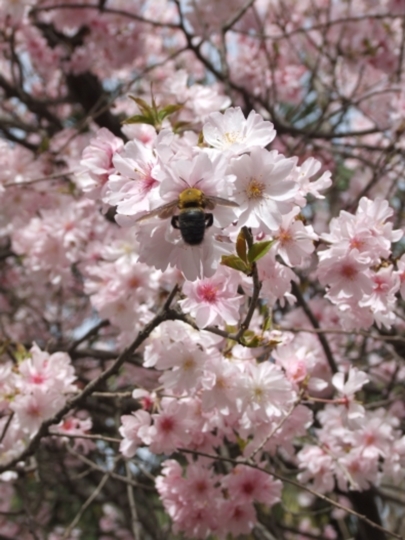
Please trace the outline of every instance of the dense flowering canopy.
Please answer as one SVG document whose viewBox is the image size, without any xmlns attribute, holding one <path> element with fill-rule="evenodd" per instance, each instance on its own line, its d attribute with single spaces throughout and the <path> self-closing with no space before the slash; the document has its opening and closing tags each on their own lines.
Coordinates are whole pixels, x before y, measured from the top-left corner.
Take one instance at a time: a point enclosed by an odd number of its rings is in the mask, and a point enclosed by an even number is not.
<svg viewBox="0 0 405 540">
<path fill-rule="evenodd" d="M 248 538 L 381 540 L 404 537 L 405 435 L 404 380 L 405 259 L 404 248 L 404 1 L 184 0 L 112 0 L 82 3 L 56 0 L 0 0 L 0 203 L 0 537 L 47 540 L 196 538 Z"/>
</svg>

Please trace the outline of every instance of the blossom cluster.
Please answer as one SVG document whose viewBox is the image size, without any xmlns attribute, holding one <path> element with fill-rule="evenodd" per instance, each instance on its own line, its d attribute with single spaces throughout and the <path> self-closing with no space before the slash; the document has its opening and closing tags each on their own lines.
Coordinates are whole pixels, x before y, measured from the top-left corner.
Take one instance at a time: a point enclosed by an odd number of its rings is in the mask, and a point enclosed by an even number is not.
<svg viewBox="0 0 405 540">
<path fill-rule="evenodd" d="M 279 367 L 269 362 L 258 364 L 254 356 L 239 346 L 233 347 L 231 358 L 220 353 L 222 339 L 207 332 L 190 332 L 185 324 L 180 322 L 165 322 L 153 333 L 144 351 L 144 366 L 160 371 L 161 395 L 140 389 L 134 390 L 133 397 L 142 405 L 134 414 L 122 416 L 120 432 L 123 437 L 120 448 L 125 457 L 133 457 L 140 446 L 147 446 L 154 454 L 169 454 L 180 449 L 212 455 L 224 436 L 235 445 L 242 440 L 247 441 L 244 452 L 246 457 L 252 456 L 261 446 L 260 457 L 263 450 L 274 453 L 280 445 L 292 453 L 291 434 L 303 435 L 313 419 L 310 410 L 303 406 L 293 406 L 298 395 Z M 191 537 L 204 538 L 209 532 L 234 533 L 239 529 L 249 532 L 257 520 L 252 502 L 264 502 L 270 506 L 278 500 L 281 486 L 267 474 L 239 466 L 222 479 L 213 473 L 211 459 L 191 464 L 187 467 L 187 479 L 182 479 L 181 467 L 175 462 L 165 462 L 164 473 L 156 482 L 166 509 L 173 518 L 176 527 Z M 236 519 L 224 522 L 221 518 L 226 508 Z M 190 502 L 190 490 L 196 491 L 200 494 Z M 228 499 L 223 497 L 223 490 L 231 488 Z M 277 435 L 269 437 L 273 431 Z"/>
<path fill-rule="evenodd" d="M 322 238 L 330 247 L 318 253 L 320 261 L 317 270 L 317 275 L 321 284 L 327 285 L 328 290 L 327 297 L 345 313 L 347 324 L 355 328 L 367 328 L 375 322 L 379 326 L 390 327 L 395 321 L 396 293 L 400 291 L 401 284 L 400 271 L 396 271 L 392 263 L 387 263 L 392 253 L 392 243 L 400 240 L 404 233 L 400 230 L 393 230 L 393 224 L 388 220 L 393 214 L 393 210 L 389 207 L 388 202 L 380 199 L 373 201 L 363 197 L 354 215 L 342 210 L 338 218 L 331 219 L 330 233 L 323 233 Z"/>
<path fill-rule="evenodd" d="M 10 461 L 21 453 L 30 439 L 38 430 L 43 422 L 54 415 L 65 405 L 68 395 L 78 390 L 74 382 L 76 378 L 68 353 L 58 352 L 51 354 L 41 350 L 35 343 L 29 352 L 25 352 L 16 366 L 10 361 L 1 366 L 0 375 L 0 409 L 4 415 L 0 420 L 1 430 L 9 423 L 8 428 L 0 445 L 0 463 L 6 463 Z M 83 425 L 85 429 L 91 426 Z"/>
<path fill-rule="evenodd" d="M 309 198 L 322 200 L 321 192 L 331 185 L 330 172 L 321 172 L 321 163 L 311 157 L 298 166 L 297 159 L 266 148 L 276 136 L 272 124 L 253 112 L 246 119 L 238 107 L 208 114 L 202 124 L 203 145 L 190 130 L 180 137 L 167 124 L 159 133 L 144 140 L 139 135 L 125 145 L 103 128 L 84 151 L 77 183 L 105 209 L 114 205 L 117 223 L 123 227 L 121 235 L 101 251 L 96 266 L 90 258 L 86 268 L 86 289 L 99 313 L 120 328 L 122 339 L 136 328 L 133 321 L 149 322 L 163 278 L 167 284 L 183 283 L 178 307 L 203 331 L 194 331 L 181 321 L 163 323 L 151 334 L 143 352 L 143 366 L 160 374 L 158 392 L 140 388 L 132 392 L 139 408 L 130 415 L 121 416 L 121 451 L 126 458 L 135 457 L 141 446 L 156 454 L 170 454 L 178 450 L 213 455 L 224 440 L 239 446 L 243 457 L 253 459 L 259 468 L 267 454 L 287 456 L 301 468 L 299 478 L 304 482 L 312 480 L 319 491 L 331 491 L 336 483 L 340 490 L 365 489 L 402 463 L 401 437 L 393 422 L 387 444 L 394 445 L 396 458 L 389 461 L 387 453 L 369 452 L 366 470 L 358 468 L 363 455 L 353 441 L 350 453 L 347 446 L 354 432 L 360 438 L 359 425 L 377 425 L 382 411 L 366 411 L 353 397 L 369 379 L 366 374 L 351 367 L 341 353 L 345 337 L 330 339 L 340 372 L 334 375 L 319 338 L 260 329 L 263 321 L 254 313 L 250 332 L 261 335 L 256 349 L 234 345 L 229 347 L 223 337 L 208 332 L 217 324 L 233 329 L 239 325 L 248 307 L 245 297 L 253 294 L 252 279 L 242 272 L 219 265 L 222 255 L 232 255 L 241 228 L 248 227 L 254 243 L 267 242 L 269 250 L 256 261 L 261 299 L 269 310 L 297 302 L 290 283 L 300 281 L 295 270 L 308 268 L 319 257 L 316 276 L 328 292 L 323 299 L 310 300 L 320 322 L 336 329 L 370 326 L 374 321 L 389 326 L 395 322 L 393 311 L 401 284 L 402 262 L 386 264 L 392 254 L 392 243 L 399 241 L 403 232 L 394 230 L 389 220 L 393 213 L 384 200 L 361 199 L 356 214 L 344 212 L 330 222 L 330 232 L 318 233 L 300 217 Z M 156 485 L 166 510 L 172 518 L 175 530 L 194 538 L 251 531 L 256 521 L 254 502 L 276 503 L 280 496 L 280 487 L 264 469 L 254 481 L 255 470 L 238 465 L 225 476 L 214 473 L 212 460 L 207 458 L 190 461 L 183 471 L 176 461 L 165 461 Z M 168 207 L 175 209 L 185 189 L 200 189 L 205 196 L 230 201 L 232 206 L 218 204 L 213 210 L 213 226 L 206 229 L 201 245 L 189 245 L 169 220 L 157 217 Z M 316 417 L 323 428 L 316 430 L 318 445 L 304 444 L 296 456 L 294 446 L 300 436 L 304 440 L 314 421 L 310 407 L 301 403 L 302 395 L 314 400 L 327 397 L 330 402 Z M 259 486 L 262 480 L 277 487 L 277 496 L 262 500 L 244 486 L 246 499 L 242 503 L 237 489 L 225 497 L 232 477 Z M 293 327 L 308 327 L 308 321 L 298 309 L 292 309 L 285 319 Z M 234 526 L 221 520 L 225 506 Z M 392 287 L 383 286 L 384 276 L 392 276 Z"/>
<path fill-rule="evenodd" d="M 179 268 L 190 282 L 200 278 L 211 277 L 217 269 L 222 255 L 231 253 L 233 247 L 225 239 L 231 237 L 243 226 L 251 228 L 256 235 L 271 235 L 278 240 L 273 251 L 273 259 L 279 251 L 289 265 L 299 265 L 313 250 L 312 243 L 317 237 L 311 227 L 297 224 L 296 218 L 308 194 L 321 198 L 319 191 L 330 186 L 330 173 L 324 173 L 315 183 L 309 180 L 319 171 L 320 163 L 311 158 L 298 167 L 296 158 L 286 158 L 276 150 L 267 151 L 266 146 L 273 141 L 276 134 L 272 124 L 253 111 L 245 118 L 240 108 L 229 108 L 223 113 L 213 112 L 207 116 L 202 128 L 205 146 L 201 148 L 194 133 L 190 131 L 180 139 L 168 126 L 146 144 L 136 139 L 129 142 L 122 148 L 118 140 L 103 128 L 84 151 L 78 182 L 93 197 L 99 197 L 104 204 L 116 207 L 118 224 L 125 226 L 132 225 L 150 211 L 153 217 L 160 207 L 178 201 L 182 193 L 189 188 L 199 189 L 208 198 L 218 198 L 231 203 L 232 207 L 220 202 L 213 211 L 214 223 L 205 232 L 205 237 L 200 245 L 189 245 L 169 223 L 156 217 L 138 223 L 139 261 L 164 271 L 169 267 Z M 275 274 L 282 271 L 276 267 Z"/>
<path fill-rule="evenodd" d="M 200 460 L 190 463 L 187 469 L 187 476 L 183 477 L 182 468 L 176 460 L 166 460 L 163 466 L 162 475 L 156 479 L 157 490 L 163 501 L 166 510 L 174 522 L 174 532 L 184 532 L 188 538 L 203 538 L 210 534 L 215 534 L 220 537 L 224 537 L 228 534 L 236 536 L 249 533 L 256 521 L 256 514 L 253 503 L 263 503 L 270 507 L 280 500 L 281 488 L 281 482 L 262 471 L 242 465 L 237 465 L 227 474 L 220 476 L 216 475 Z"/>
<path fill-rule="evenodd" d="M 360 1 L 292 0 L 110 0 L 80 4 L 74 0 L 0 0 L 0 203 L 0 469 L 0 537 L 69 540 L 96 537 L 104 540 L 170 536 L 151 479 L 176 534 L 194 538 L 265 535 L 269 515 L 283 540 L 319 537 L 335 540 L 341 536 L 373 538 L 370 523 L 402 537 L 399 508 L 404 484 L 405 451 L 403 387 L 405 268 L 403 225 L 405 120 L 403 0 Z M 315 503 L 317 492 L 343 504 L 331 513 Z M 200 243 L 192 244 L 191 215 L 198 218 Z M 361 502 L 376 494 L 376 515 Z M 78 401 L 68 397 L 83 387 L 88 388 Z"/>
</svg>

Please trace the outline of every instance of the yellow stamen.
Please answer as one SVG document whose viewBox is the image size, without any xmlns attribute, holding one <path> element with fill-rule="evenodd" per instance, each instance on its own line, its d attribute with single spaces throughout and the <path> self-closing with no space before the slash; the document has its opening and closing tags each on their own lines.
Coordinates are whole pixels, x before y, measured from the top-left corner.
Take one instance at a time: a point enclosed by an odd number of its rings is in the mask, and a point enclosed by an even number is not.
<svg viewBox="0 0 405 540">
<path fill-rule="evenodd" d="M 263 194 L 265 186 L 263 182 L 261 182 L 254 178 L 251 178 L 247 187 L 246 190 L 247 197 L 250 199 L 258 199 L 263 197 Z"/>
</svg>

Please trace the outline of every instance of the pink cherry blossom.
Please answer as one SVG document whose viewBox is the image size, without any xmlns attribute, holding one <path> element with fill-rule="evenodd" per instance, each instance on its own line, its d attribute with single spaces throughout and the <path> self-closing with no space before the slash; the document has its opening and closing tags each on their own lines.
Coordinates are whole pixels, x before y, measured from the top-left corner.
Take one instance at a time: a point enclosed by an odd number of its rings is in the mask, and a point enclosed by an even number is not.
<svg viewBox="0 0 405 540">
<path fill-rule="evenodd" d="M 58 410 L 62 408 L 67 399 L 57 391 L 50 389 L 46 390 L 36 387 L 29 393 L 16 396 L 10 407 L 15 413 L 21 426 L 21 428 L 30 434 L 33 434 L 37 432 L 42 422 L 52 417 Z"/>
<path fill-rule="evenodd" d="M 282 215 L 289 213 L 292 209 L 294 200 L 298 185 L 294 180 L 295 162 L 293 158 L 286 159 L 275 150 L 269 152 L 263 149 L 255 149 L 248 155 L 243 155 L 232 163 L 230 170 L 236 177 L 234 198 L 239 205 L 239 213 L 238 226 L 259 227 L 267 232 L 276 231 L 281 224 Z"/>
<path fill-rule="evenodd" d="M 319 279 L 322 284 L 328 284 L 330 288 L 328 295 L 329 297 L 346 298 L 352 298 L 355 300 L 360 300 L 365 295 L 371 294 L 373 288 L 372 277 L 369 268 L 370 264 L 369 259 L 361 256 L 356 248 L 348 253 L 344 253 L 343 249 L 341 254 L 337 253 L 335 257 L 327 258 L 322 258 L 318 268 L 318 275 Z"/>
<path fill-rule="evenodd" d="M 256 513 L 252 504 L 244 504 L 231 499 L 232 500 L 225 501 L 221 509 L 221 517 L 222 517 L 220 525 L 224 530 L 234 535 L 249 534 L 253 528 L 256 522 Z"/>
<path fill-rule="evenodd" d="M 186 282 L 183 286 L 183 293 L 187 295 L 186 299 L 179 302 L 184 312 L 189 313 L 195 318 L 197 325 L 201 328 L 214 324 L 218 324 L 223 321 L 226 325 L 236 325 L 239 319 L 239 308 L 242 301 L 242 297 L 237 292 L 239 281 L 237 274 L 224 267 L 220 267 L 212 278 L 207 278 L 193 282 Z"/>
<path fill-rule="evenodd" d="M 265 421 L 274 417 L 278 417 L 291 405 L 295 398 L 295 394 L 290 384 L 279 367 L 269 362 L 265 362 L 258 365 L 250 364 L 248 366 L 243 381 L 243 386 L 240 393 L 247 416 L 252 422 L 259 421 Z"/>
<path fill-rule="evenodd" d="M 273 124 L 262 119 L 263 118 L 252 110 L 246 120 L 241 109 L 237 107 L 227 109 L 224 114 L 216 112 L 209 115 L 203 127 L 204 138 L 207 143 L 217 149 L 233 155 L 239 155 L 255 147 L 263 148 L 273 140 L 275 136 Z"/>
<path fill-rule="evenodd" d="M 248 504 L 252 502 L 261 502 L 269 505 L 273 505 L 280 500 L 282 484 L 279 480 L 275 480 L 269 475 L 262 471 L 243 465 L 237 465 L 230 474 L 223 478 L 222 485 L 228 490 L 231 495 L 233 500 L 237 500 L 243 504 Z"/>
<path fill-rule="evenodd" d="M 115 137 L 107 128 L 101 128 L 97 133 L 95 138 L 90 140 L 89 145 L 84 149 L 80 163 L 82 170 L 77 175 L 79 185 L 88 196 L 94 199 L 101 199 L 105 194 L 107 187 L 108 176 L 114 172 L 113 161 L 114 154 L 121 151 L 124 145 L 122 139 Z"/>
<path fill-rule="evenodd" d="M 134 456 L 138 447 L 142 444 L 142 436 L 139 434 L 145 433 L 151 422 L 151 418 L 149 413 L 143 410 L 139 410 L 131 415 L 125 415 L 121 417 L 122 426 L 120 427 L 119 431 L 123 438 L 120 444 L 120 450 L 125 456 L 129 458 Z"/>
<path fill-rule="evenodd" d="M 125 218 L 133 219 L 133 216 L 137 217 L 140 212 L 147 211 L 151 208 L 151 202 L 154 193 L 157 198 L 157 188 L 160 186 L 157 177 L 158 166 L 156 157 L 150 147 L 148 147 L 137 141 L 130 141 L 125 146 L 123 151 L 119 154 L 114 154 L 113 161 L 116 173 L 110 175 L 103 200 L 110 205 L 117 207 L 118 216 L 124 216 L 123 225 L 132 222 Z"/>
<path fill-rule="evenodd" d="M 280 227 L 274 236 L 276 240 L 272 247 L 283 259 L 285 263 L 292 267 L 300 266 L 308 261 L 310 254 L 315 251 L 314 242 L 319 239 L 311 226 L 304 225 L 297 215 L 299 209 L 294 209 L 291 213 L 282 216 Z"/>
<path fill-rule="evenodd" d="M 175 393 L 181 394 L 184 392 L 190 393 L 200 386 L 202 372 L 206 361 L 210 357 L 205 352 L 193 344 L 185 343 L 177 343 L 167 348 L 164 352 L 159 360 L 155 365 L 155 368 L 164 370 L 163 375 L 159 379 L 167 390 L 168 388 Z"/>
<path fill-rule="evenodd" d="M 170 453 L 179 446 L 187 444 L 190 438 L 189 431 L 191 427 L 191 423 L 187 413 L 187 405 L 170 398 L 166 398 L 162 400 L 162 410 L 158 413 L 152 415 L 153 420 L 153 424 L 143 438 L 143 442 L 149 445 L 152 452 L 157 453 Z"/>
</svg>

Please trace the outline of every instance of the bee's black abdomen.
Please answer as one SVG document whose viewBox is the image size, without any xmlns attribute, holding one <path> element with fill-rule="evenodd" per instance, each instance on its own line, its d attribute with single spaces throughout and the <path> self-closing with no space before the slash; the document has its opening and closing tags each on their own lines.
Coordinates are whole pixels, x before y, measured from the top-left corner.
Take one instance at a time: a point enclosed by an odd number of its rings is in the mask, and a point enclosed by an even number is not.
<svg viewBox="0 0 405 540">
<path fill-rule="evenodd" d="M 189 208 L 181 212 L 178 217 L 178 227 L 180 230 L 184 242 L 190 245 L 199 245 L 203 241 L 206 225 L 206 219 L 204 211 L 197 209 L 193 209 Z"/>
</svg>

